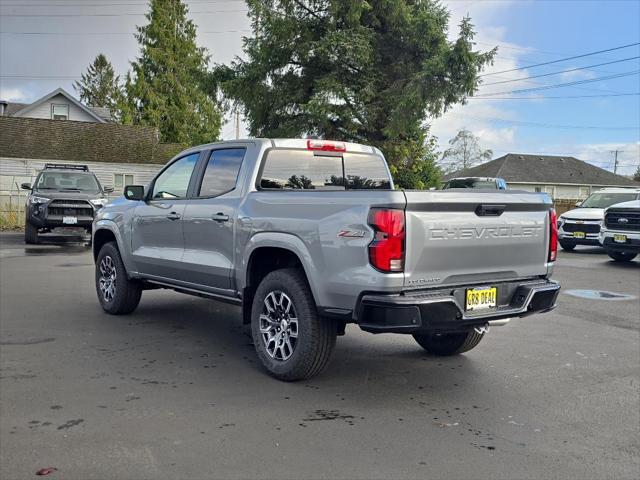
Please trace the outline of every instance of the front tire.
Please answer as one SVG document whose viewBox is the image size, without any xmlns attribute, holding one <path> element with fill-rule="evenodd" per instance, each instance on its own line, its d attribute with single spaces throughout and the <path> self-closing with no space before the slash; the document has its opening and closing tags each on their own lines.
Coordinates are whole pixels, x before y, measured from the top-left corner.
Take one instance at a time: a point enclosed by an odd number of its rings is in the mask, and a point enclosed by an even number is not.
<svg viewBox="0 0 640 480">
<path fill-rule="evenodd" d="M 559 241 L 559 243 L 563 250 L 568 251 L 572 251 L 576 248 L 576 244 L 572 243 L 565 242 L 563 241 Z"/>
<path fill-rule="evenodd" d="M 25 224 L 25 244 L 39 244 L 38 228 L 34 226 L 27 221 Z"/>
<path fill-rule="evenodd" d="M 110 314 L 117 315 L 132 313 L 138 305 L 141 297 L 142 289 L 140 282 L 129 279 L 117 246 L 114 242 L 107 242 L 101 249 L 96 260 L 95 277 L 96 289 L 100 303 L 104 311 Z"/>
<path fill-rule="evenodd" d="M 319 317 L 313 297 L 304 275 L 299 269 L 289 268 L 274 271 L 265 276 L 256 290 L 252 305 L 251 316 L 251 327 L 253 340 L 257 355 L 268 372 L 276 378 L 286 381 L 295 381 L 310 378 L 320 373 L 326 366 L 330 359 L 336 340 L 337 328 L 334 320 Z"/>
<path fill-rule="evenodd" d="M 618 251 L 607 250 L 607 255 L 615 261 L 620 262 L 628 262 L 634 259 L 637 255 L 637 253 L 618 252 Z"/>
<path fill-rule="evenodd" d="M 460 354 L 468 351 L 476 347 L 483 338 L 484 334 L 478 333 L 474 330 L 467 332 L 443 334 L 414 334 L 413 336 L 417 343 L 428 352 L 434 355 L 443 356 L 448 356 Z"/>
</svg>

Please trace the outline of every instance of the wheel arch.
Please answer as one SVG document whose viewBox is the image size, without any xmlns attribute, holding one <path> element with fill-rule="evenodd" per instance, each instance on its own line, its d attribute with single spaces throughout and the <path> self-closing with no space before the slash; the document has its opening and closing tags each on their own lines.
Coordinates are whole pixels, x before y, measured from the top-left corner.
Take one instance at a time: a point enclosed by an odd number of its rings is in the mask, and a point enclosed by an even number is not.
<svg viewBox="0 0 640 480">
<path fill-rule="evenodd" d="M 126 248 L 120 231 L 115 223 L 111 221 L 102 219 L 94 224 L 92 238 L 92 250 L 94 261 L 98 259 L 97 258 L 101 248 L 108 242 L 115 242 L 117 248 L 119 252 L 128 275 L 131 276 L 134 271 L 129 253 Z"/>
<path fill-rule="evenodd" d="M 301 240 L 291 234 L 282 234 L 278 235 L 266 235 L 262 238 L 253 237 L 247 247 L 242 268 L 238 276 L 238 285 L 243 297 L 243 323 L 250 323 L 251 304 L 253 300 L 253 294 L 262 279 L 270 272 L 278 269 L 295 267 L 301 269 L 310 288 L 314 301 L 318 305 L 319 296 L 314 279 L 315 270 L 308 253 Z"/>
</svg>

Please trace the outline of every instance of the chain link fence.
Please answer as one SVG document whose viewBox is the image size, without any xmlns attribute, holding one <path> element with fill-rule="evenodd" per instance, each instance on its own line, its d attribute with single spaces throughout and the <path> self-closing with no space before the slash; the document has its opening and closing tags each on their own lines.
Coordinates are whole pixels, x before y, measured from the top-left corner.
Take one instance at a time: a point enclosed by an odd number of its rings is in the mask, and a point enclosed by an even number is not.
<svg viewBox="0 0 640 480">
<path fill-rule="evenodd" d="M 29 192 L 20 188 L 20 184 L 32 180 L 28 177 L 20 176 L 10 176 L 2 175 L 0 181 L 0 228 L 7 229 L 18 229 L 24 227 L 25 217 L 25 205 Z"/>
</svg>

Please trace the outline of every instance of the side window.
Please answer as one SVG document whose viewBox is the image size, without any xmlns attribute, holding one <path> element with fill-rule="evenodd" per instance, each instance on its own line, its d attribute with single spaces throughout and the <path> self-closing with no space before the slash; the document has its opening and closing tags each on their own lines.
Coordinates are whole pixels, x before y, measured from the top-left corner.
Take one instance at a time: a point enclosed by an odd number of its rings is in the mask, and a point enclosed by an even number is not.
<svg viewBox="0 0 640 480">
<path fill-rule="evenodd" d="M 159 175 L 154 182 L 152 199 L 173 199 L 186 197 L 191 177 L 199 156 L 199 152 L 183 157 L 176 161 Z"/>
<path fill-rule="evenodd" d="M 246 150 L 242 148 L 227 149 L 215 150 L 211 152 L 199 190 L 198 196 L 203 197 L 214 197 L 230 191 L 235 188 L 238 175 Z"/>
<path fill-rule="evenodd" d="M 314 156 L 311 151 L 289 150 L 273 150 L 269 152 L 265 161 L 259 185 L 263 189 L 308 190 L 345 190 L 345 183 L 343 174 L 342 157 L 324 156 Z"/>
</svg>

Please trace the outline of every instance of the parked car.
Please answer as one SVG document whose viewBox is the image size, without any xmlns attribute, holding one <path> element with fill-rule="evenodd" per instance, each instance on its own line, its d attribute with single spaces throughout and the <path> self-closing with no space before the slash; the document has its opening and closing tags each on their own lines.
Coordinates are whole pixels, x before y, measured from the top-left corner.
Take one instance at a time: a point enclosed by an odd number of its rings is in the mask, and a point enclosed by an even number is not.
<svg viewBox="0 0 640 480">
<path fill-rule="evenodd" d="M 559 243 L 564 250 L 572 251 L 577 245 L 585 245 L 600 246 L 599 237 L 600 229 L 604 216 L 605 209 L 617 203 L 635 200 L 640 198 L 640 188 L 608 188 L 602 189 L 592 194 L 575 208 L 560 215 L 558 222 L 558 229 Z"/>
<path fill-rule="evenodd" d="M 71 164 L 45 164 L 44 170 L 39 173 L 33 186 L 29 183 L 22 183 L 21 188 L 30 191 L 26 201 L 25 212 L 25 244 L 38 244 L 40 234 L 53 232 L 57 235 L 90 235 L 95 212 L 108 202 L 106 194 L 114 190 L 110 187 L 102 187 L 95 175 L 89 171 L 87 166 Z"/>
<path fill-rule="evenodd" d="M 109 314 L 128 314 L 137 307 L 144 289 L 161 287 L 241 305 L 243 322 L 250 324 L 257 355 L 269 373 L 282 380 L 303 380 L 319 373 L 329 361 L 337 336 L 344 333 L 346 323 L 354 323 L 367 332 L 412 334 L 419 345 L 436 356 L 464 353 L 478 345 L 490 325 L 505 324 L 507 319 L 553 310 L 560 285 L 550 279 L 556 257 L 556 217 L 548 195 L 506 191 L 397 191 L 381 151 L 366 145 L 316 140 L 257 139 L 204 145 L 184 151 L 165 166 L 148 186 L 125 186 L 125 195 L 99 211 L 94 222 L 93 245 L 96 290 L 101 307 Z"/>
<path fill-rule="evenodd" d="M 640 252 L 640 200 L 636 200 L 613 205 L 605 210 L 604 219 L 600 234 L 600 243 L 611 258 L 617 261 L 629 261 L 636 257 Z"/>
<path fill-rule="evenodd" d="M 505 180 L 501 178 L 487 177 L 459 177 L 451 179 L 444 184 L 443 189 L 464 188 L 486 189 L 507 190 L 507 184 Z"/>
</svg>

